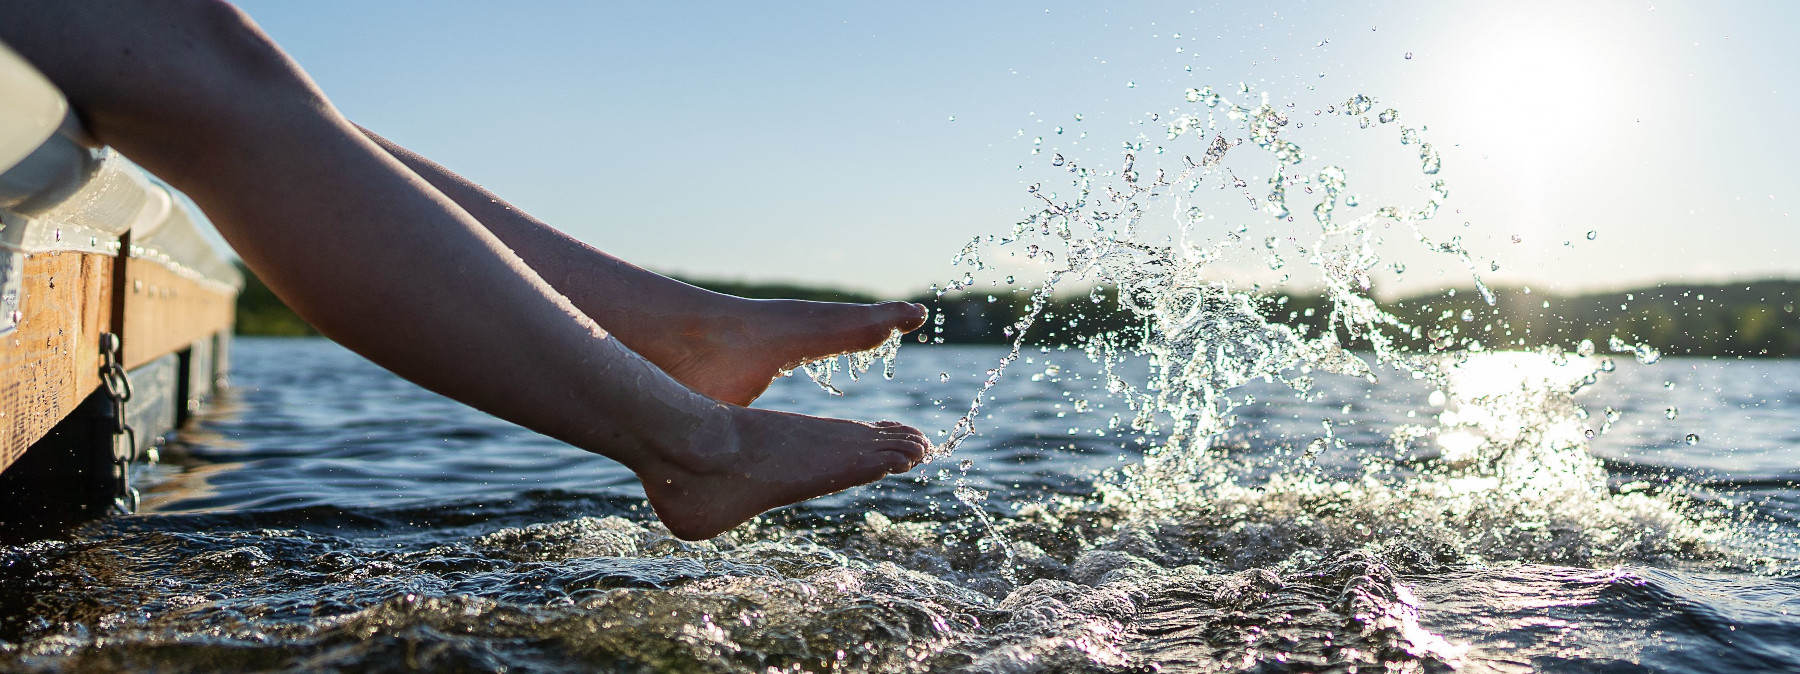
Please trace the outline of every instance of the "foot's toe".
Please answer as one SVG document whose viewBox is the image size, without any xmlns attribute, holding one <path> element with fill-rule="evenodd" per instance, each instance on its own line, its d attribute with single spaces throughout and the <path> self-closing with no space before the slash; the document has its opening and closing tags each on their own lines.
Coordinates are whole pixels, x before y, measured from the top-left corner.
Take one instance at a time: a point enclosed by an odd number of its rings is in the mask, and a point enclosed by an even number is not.
<svg viewBox="0 0 1800 674">
<path fill-rule="evenodd" d="M 930 444 L 924 434 L 915 428 L 894 422 L 879 422 L 877 437 L 885 449 L 891 447 L 904 453 L 908 462 L 908 469 L 919 464 L 929 450 Z"/>
<path fill-rule="evenodd" d="M 921 455 L 923 455 L 930 445 L 930 441 L 921 434 L 915 433 L 906 433 L 889 436 L 902 440 L 919 449 Z"/>
<path fill-rule="evenodd" d="M 926 307 L 920 304 L 905 302 L 888 302 L 876 306 L 883 312 L 885 318 L 884 323 L 903 332 L 910 332 L 922 326 L 927 318 L 928 311 Z"/>
<path fill-rule="evenodd" d="M 902 440 L 886 440 L 877 446 L 874 459 L 882 471 L 881 475 L 903 473 L 917 465 L 922 457 L 922 452 L 912 443 Z"/>
<path fill-rule="evenodd" d="M 884 447 L 896 449 L 904 454 L 911 463 L 915 465 L 922 460 L 926 452 L 927 444 L 913 437 L 891 437 L 883 439 Z"/>
<path fill-rule="evenodd" d="M 858 350 L 875 347 L 897 330 L 902 333 L 914 331 L 924 324 L 927 314 L 924 306 L 906 302 L 886 302 L 872 305 L 863 305 L 864 313 L 860 325 L 854 322 L 848 324 L 856 327 L 845 330 L 842 334 L 855 340 L 853 348 Z"/>
</svg>

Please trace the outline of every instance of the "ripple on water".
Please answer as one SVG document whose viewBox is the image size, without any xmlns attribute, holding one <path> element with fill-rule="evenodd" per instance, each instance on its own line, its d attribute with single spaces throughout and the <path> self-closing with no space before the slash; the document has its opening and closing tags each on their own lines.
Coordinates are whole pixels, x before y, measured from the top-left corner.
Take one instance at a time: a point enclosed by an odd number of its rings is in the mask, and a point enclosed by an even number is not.
<svg viewBox="0 0 1800 674">
<path fill-rule="evenodd" d="M 1012 525 L 1023 560 L 1019 583 L 1004 581 L 992 568 L 1002 558 L 950 522 L 897 522 L 872 514 L 854 525 L 818 530 L 771 528 L 698 544 L 675 540 L 656 526 L 612 515 L 515 526 L 470 526 L 462 533 L 347 528 L 334 535 L 300 529 L 183 531 L 179 516 L 118 521 L 91 533 L 108 544 L 56 543 L 12 550 L 7 579 L 14 603 L 31 594 L 33 620 L 7 624 L 7 659 L 28 669 L 132 668 L 487 668 L 510 663 L 635 669 L 848 669 L 881 671 L 1115 669 L 1147 661 L 1348 663 L 1452 657 L 1435 644 L 1414 644 L 1414 619 L 1387 564 L 1369 553 L 1348 553 L 1292 570 L 1231 570 L 1182 536 L 1140 527 L 1102 536 L 1099 517 L 1083 526 L 1038 515 L 1036 526 Z M 1094 545 L 1073 546 L 1047 532 L 1077 527 Z M 56 586 L 51 597 L 30 592 Z"/>
</svg>

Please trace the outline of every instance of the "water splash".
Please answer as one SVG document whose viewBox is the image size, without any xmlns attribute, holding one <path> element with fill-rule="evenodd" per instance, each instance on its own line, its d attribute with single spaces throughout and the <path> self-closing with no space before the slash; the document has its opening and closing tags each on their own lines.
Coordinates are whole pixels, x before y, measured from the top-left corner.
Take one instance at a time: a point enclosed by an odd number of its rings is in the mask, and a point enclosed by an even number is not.
<svg viewBox="0 0 1800 674">
<path fill-rule="evenodd" d="M 974 286 L 974 272 L 1034 265 L 1043 272 L 1020 317 L 1004 327 L 1010 348 L 986 375 L 932 457 L 947 457 L 977 432 L 976 423 L 1007 370 L 1019 360 L 1034 324 L 1081 322 L 1087 315 L 1048 316 L 1058 292 L 1079 284 L 1114 290 L 1111 311 L 1126 316 L 1131 327 L 1079 340 L 1086 355 L 1102 367 L 1106 394 L 1124 402 L 1128 433 L 1150 448 L 1142 462 L 1109 472 L 1095 497 L 1070 501 L 1064 514 L 1101 505 L 1123 517 L 1162 522 L 1253 510 L 1260 522 L 1294 518 L 1297 537 L 1333 521 L 1362 532 L 1416 530 L 1402 539 L 1428 542 L 1459 563 L 1524 559 L 1579 564 L 1651 559 L 1760 559 L 1743 512 L 1702 508 L 1678 494 L 1695 486 L 1619 491 L 1587 445 L 1620 418 L 1611 408 L 1596 430 L 1577 396 L 1617 366 L 1587 341 L 1570 354 L 1548 346 L 1537 352 L 1494 352 L 1480 335 L 1508 330 L 1468 309 L 1444 312 L 1442 324 L 1414 323 L 1382 308 L 1372 296 L 1373 279 L 1383 267 L 1384 233 L 1406 231 L 1424 252 L 1462 267 L 1485 305 L 1498 303 L 1479 270 L 1498 266 L 1471 253 L 1460 235 L 1434 235 L 1432 223 L 1450 197 L 1438 155 L 1418 128 L 1396 126 L 1399 145 L 1418 150 L 1420 204 L 1352 197 L 1349 172 L 1305 151 L 1290 135 L 1289 106 L 1240 85 L 1238 101 L 1207 88 L 1189 89 L 1183 98 L 1204 108 L 1168 114 L 1167 140 L 1190 143 L 1172 167 L 1141 162 L 1138 144 L 1126 143 L 1117 163 L 1099 167 L 1059 153 L 1052 168 L 1067 175 L 1067 191 L 1032 183 L 1027 190 L 1038 208 L 1003 235 L 974 238 L 953 260 L 966 270 L 945 292 Z M 1322 476 L 1314 465 L 1321 454 L 1347 447 L 1328 418 L 1318 438 L 1287 437 L 1302 449 L 1268 478 L 1244 479 L 1252 471 L 1228 455 L 1250 384 L 1273 384 L 1302 399 L 1316 400 L 1321 376 L 1352 377 L 1376 385 L 1384 375 L 1433 388 L 1436 424 L 1404 425 L 1393 432 L 1394 454 L 1361 456 L 1361 474 L 1348 478 Z M 1234 261 L 1257 254 L 1287 282 L 1308 282 L 1324 300 L 1320 327 L 1272 320 L 1282 302 L 1257 284 L 1240 282 Z M 1252 236 L 1253 229 L 1290 230 L 1294 211 L 1311 214 L 1315 227 L 1309 244 L 1294 236 Z M 1611 348 L 1649 366 L 1661 358 L 1655 347 L 1614 339 Z M 1376 99 L 1356 94 L 1340 106 L 1362 129 Z M 1250 207 L 1240 212 L 1198 204 L 1209 193 L 1237 194 Z M 1267 171 L 1267 191 L 1255 194 L 1242 176 Z M 1377 115 L 1382 126 L 1401 119 L 1390 107 Z M 1147 363 L 1148 374 L 1127 374 L 1129 363 Z M 958 492 L 961 501 L 979 512 L 985 505 Z M 1295 242 L 1290 256 L 1278 253 L 1287 239 Z M 1101 433 L 1121 430 L 1117 415 Z"/>
<path fill-rule="evenodd" d="M 800 369 L 823 390 L 832 395 L 843 395 L 843 391 L 833 383 L 834 376 L 840 372 L 850 377 L 851 381 L 857 381 L 871 369 L 877 361 L 882 362 L 882 374 L 885 379 L 893 380 L 902 334 L 896 329 L 880 344 L 868 350 L 828 357 L 804 363 Z M 782 372 L 780 376 L 786 376 L 792 372 Z"/>
<path fill-rule="evenodd" d="M 935 455 L 947 456 L 972 435 L 983 404 L 1005 369 L 1017 360 L 1027 335 L 1062 284 L 1074 282 L 1117 288 L 1118 307 L 1143 328 L 1125 345 L 1117 335 L 1087 344 L 1095 359 L 1112 362 L 1125 353 L 1148 356 L 1154 372 L 1144 384 L 1136 386 L 1108 370 L 1109 390 L 1126 398 L 1135 415 L 1130 428 L 1141 433 L 1165 433 L 1167 446 L 1200 447 L 1230 428 L 1230 391 L 1251 381 L 1280 381 L 1304 393 L 1314 372 L 1372 376 L 1369 362 L 1345 349 L 1344 342 L 1369 343 L 1377 360 L 1426 377 L 1435 375 L 1428 362 L 1395 346 L 1397 338 L 1417 330 L 1379 308 L 1369 294 L 1372 276 L 1381 262 L 1375 251 L 1380 229 L 1398 224 L 1409 228 L 1430 251 L 1454 255 L 1473 271 L 1474 261 L 1457 239 L 1434 244 L 1422 228 L 1449 195 L 1441 179 L 1427 182 L 1428 202 L 1418 207 L 1382 206 L 1350 214 L 1344 198 L 1350 178 L 1341 166 L 1305 167 L 1316 160 L 1286 136 L 1290 118 L 1263 93 L 1243 104 L 1207 88 L 1187 90 L 1185 99 L 1206 109 L 1172 115 L 1166 133 L 1171 142 L 1192 134 L 1196 144 L 1175 166 L 1141 170 L 1135 147 L 1128 144 L 1117 169 L 1096 168 L 1060 155 L 1056 167 L 1070 176 L 1071 197 L 1059 198 L 1034 183 L 1028 190 L 1040 207 L 1004 237 L 975 238 L 952 262 L 985 270 L 988 256 L 1050 261 L 1043 281 L 1031 294 L 1022 318 L 1008 326 L 1012 347 L 983 382 Z M 1221 263 L 1247 240 L 1247 227 L 1210 232 L 1203 209 L 1186 203 L 1204 186 L 1239 191 L 1258 213 L 1276 221 L 1290 221 L 1290 187 L 1317 198 L 1309 210 L 1320 229 L 1312 245 L 1298 248 L 1330 303 L 1329 329 L 1311 335 L 1264 318 L 1265 300 L 1248 288 L 1235 287 Z M 1260 208 L 1236 168 L 1260 162 L 1272 171 Z M 1176 231 L 1158 241 L 1150 234 L 1150 221 L 1172 209 Z M 1374 107 L 1374 99 L 1358 94 L 1342 104 L 1346 115 L 1360 116 Z M 1259 157 L 1233 160 L 1227 155 L 1246 145 L 1260 151 Z M 972 274 L 968 272 L 947 287 L 952 290 L 973 285 Z M 1423 145 L 1417 130 L 1405 129 L 1402 143 Z M 1286 260 L 1272 253 L 1269 266 L 1280 269 Z M 1390 108 L 1380 116 L 1391 123 L 1398 114 Z M 1476 279 L 1489 303 L 1493 295 Z M 1421 173 L 1436 174 L 1435 163 Z M 1157 418 L 1171 419 L 1165 429 Z"/>
</svg>

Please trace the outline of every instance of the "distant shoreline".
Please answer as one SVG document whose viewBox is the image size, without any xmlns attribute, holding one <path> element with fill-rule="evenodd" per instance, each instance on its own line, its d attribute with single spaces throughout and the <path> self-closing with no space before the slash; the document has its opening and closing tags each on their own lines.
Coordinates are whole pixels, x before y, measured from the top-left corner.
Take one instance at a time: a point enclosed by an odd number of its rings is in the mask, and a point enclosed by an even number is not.
<svg viewBox="0 0 1800 674">
<path fill-rule="evenodd" d="M 1473 338 L 1488 349 L 1511 350 L 1552 346 L 1572 350 L 1586 339 L 1604 353 L 1614 338 L 1632 345 L 1643 343 L 1670 356 L 1800 357 L 1800 280 L 1780 279 L 1712 284 L 1667 284 L 1622 290 L 1564 295 L 1519 288 L 1493 288 L 1496 302 L 1490 307 L 1473 288 L 1447 289 L 1379 303 L 1383 309 L 1423 329 L 1438 328 L 1459 341 Z M 926 294 L 901 299 L 923 303 L 944 317 L 941 334 L 929 323 L 923 330 L 929 340 L 940 335 L 947 344 L 998 344 L 1008 342 L 1003 330 L 1024 313 L 1025 295 L 1008 292 L 990 301 L 985 293 L 938 296 Z M 1056 299 L 1030 335 L 1032 342 L 1075 343 L 1101 332 L 1132 329 L 1128 314 L 1117 308 L 1114 293 L 1104 288 L 1093 296 L 1085 292 Z M 309 336 L 318 335 L 245 268 L 246 287 L 238 298 L 236 332 L 243 336 Z M 855 302 L 875 302 L 883 299 L 863 293 L 800 284 L 682 279 L 698 287 L 749 298 Z M 1268 293 L 1258 309 L 1271 320 L 1315 331 L 1326 329 L 1328 305 L 1321 296 L 1304 293 Z M 1414 345 L 1422 347 L 1428 337 L 1420 337 Z"/>
</svg>

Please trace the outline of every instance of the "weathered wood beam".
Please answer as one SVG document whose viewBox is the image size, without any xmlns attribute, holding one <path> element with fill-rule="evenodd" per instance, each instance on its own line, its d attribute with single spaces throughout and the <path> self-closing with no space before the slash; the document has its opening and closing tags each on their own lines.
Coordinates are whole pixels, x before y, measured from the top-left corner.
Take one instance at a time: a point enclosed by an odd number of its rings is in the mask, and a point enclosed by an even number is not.
<svg viewBox="0 0 1800 674">
<path fill-rule="evenodd" d="M 99 336 L 110 328 L 114 257 L 99 254 L 65 252 L 28 255 L 21 264 L 22 315 L 16 331 L 0 337 L 0 471 L 11 464 L 99 386 Z"/>
<path fill-rule="evenodd" d="M 231 329 L 234 318 L 235 289 L 220 283 L 196 280 L 180 274 L 156 262 L 138 258 L 125 258 L 125 280 L 121 287 L 123 298 L 123 363 L 128 370 L 167 354 L 187 349 L 192 343 Z"/>
</svg>

